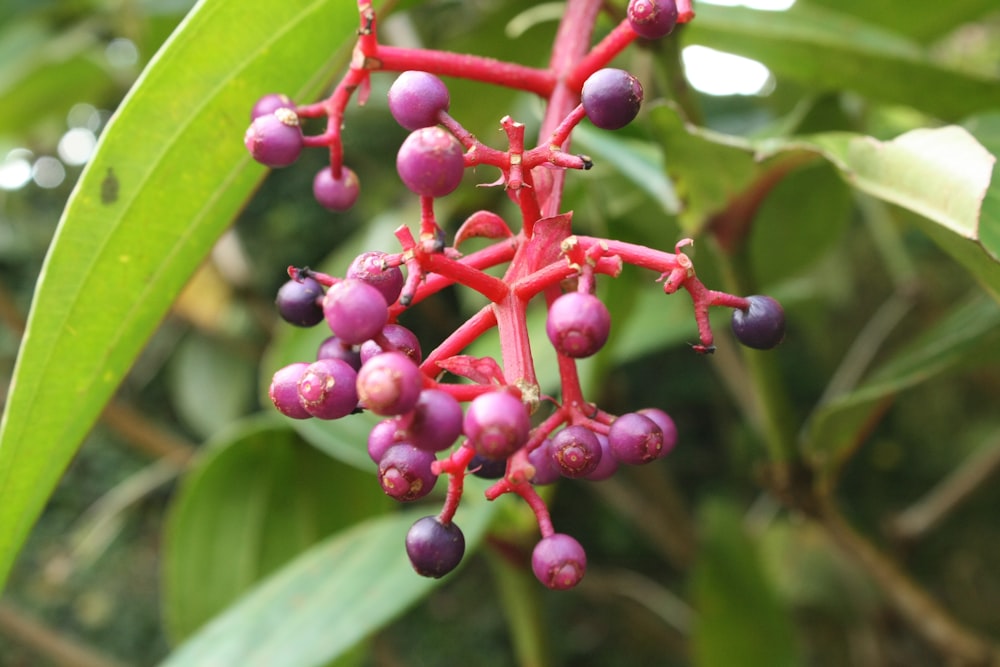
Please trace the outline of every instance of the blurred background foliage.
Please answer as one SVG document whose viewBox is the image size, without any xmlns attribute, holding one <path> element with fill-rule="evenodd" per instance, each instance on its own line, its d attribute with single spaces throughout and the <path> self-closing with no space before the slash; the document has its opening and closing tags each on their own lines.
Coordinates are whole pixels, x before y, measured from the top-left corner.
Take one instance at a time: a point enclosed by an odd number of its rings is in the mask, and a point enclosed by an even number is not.
<svg viewBox="0 0 1000 667">
<path fill-rule="evenodd" d="M 829 163 L 815 160 L 784 173 L 728 249 L 725 222 L 714 218 L 730 196 L 756 187 L 749 159 L 677 125 L 675 108 L 696 125 L 748 139 L 851 130 L 886 141 L 915 128 L 961 123 L 995 154 L 1000 153 L 1000 15 L 992 1 L 886 3 L 800 0 L 785 13 L 698 5 L 699 19 L 662 44 L 639 43 L 619 60 L 646 84 L 646 108 L 638 123 L 611 137 L 584 127 L 577 140 L 598 167 L 568 177 L 565 204 L 581 231 L 666 248 L 694 230 L 698 273 L 709 286 L 775 294 L 786 304 L 790 334 L 767 362 L 786 400 L 783 429 L 810 446 L 829 436 L 835 461 L 818 471 L 850 522 L 971 634 L 1000 638 L 996 470 L 1000 468 L 1000 325 L 995 268 L 959 263 L 938 230 L 914 214 L 851 189 Z M 307 548 L 369 516 L 391 516 L 363 452 L 365 421 L 287 425 L 274 417 L 261 388 L 280 363 L 309 358 L 323 332 L 293 330 L 275 321 L 272 300 L 289 264 L 329 267 L 336 274 L 361 250 L 393 248 L 392 228 L 414 218 L 414 203 L 393 172 L 395 151 L 406 133 L 395 125 L 382 100 L 392 75 L 381 75 L 365 108 L 350 107 L 345 134 L 345 161 L 362 176 L 363 196 L 351 213 L 333 216 L 312 202 L 310 185 L 323 151 L 307 151 L 298 165 L 268 175 L 163 321 L 68 469 L 21 553 L 0 602 L 0 665 L 153 665 L 248 588 Z M 533 527 L 513 503 L 475 513 L 477 525 L 493 525 L 488 543 L 439 586 L 408 583 L 416 606 L 397 607 L 336 664 L 411 665 L 939 665 L 946 658 L 891 600 L 883 570 L 835 547 L 831 529 L 787 510 L 769 493 L 757 395 L 748 364 L 719 321 L 719 352 L 710 360 L 690 353 L 695 328 L 684 296 L 667 297 L 636 269 L 599 286 L 616 322 L 608 350 L 583 366 L 589 394 L 611 413 L 658 405 L 674 415 L 682 440 L 670 459 L 598 484 L 562 483 L 551 497 L 556 525 L 586 545 L 591 569 L 580 589 L 556 595 L 524 579 L 523 562 L 507 557 L 531 544 Z M 0 384 L 7 387 L 41 263 L 63 207 L 111 113 L 192 4 L 181 0 L 22 1 L 0 5 Z M 519 0 L 402 2 L 381 33 L 390 40 L 544 65 L 562 5 Z M 538 100 L 474 83 L 449 80 L 453 115 L 489 144 L 503 112 L 537 127 Z M 697 83 L 694 44 L 757 58 L 769 67 L 756 90 L 714 96 L 684 82 Z M 475 306 L 466 294 L 448 291 L 404 316 L 430 350 Z M 473 210 L 492 207 L 512 219 L 510 204 L 497 189 L 465 187 L 441 203 L 439 215 L 450 233 Z M 405 523 L 385 532 L 384 550 L 401 553 Z M 539 349 L 540 376 L 553 380 L 552 358 Z M 349 42 L 351 35 L 330 35 L 331 50 Z M 681 200 L 699 215 L 675 216 Z M 469 174 L 469 186 L 490 176 Z"/>
</svg>

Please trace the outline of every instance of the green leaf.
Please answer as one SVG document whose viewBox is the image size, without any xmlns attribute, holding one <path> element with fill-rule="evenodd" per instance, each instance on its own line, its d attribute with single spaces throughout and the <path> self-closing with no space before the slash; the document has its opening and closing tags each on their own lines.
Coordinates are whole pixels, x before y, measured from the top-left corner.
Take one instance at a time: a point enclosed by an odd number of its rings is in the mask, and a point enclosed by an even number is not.
<svg viewBox="0 0 1000 667">
<path fill-rule="evenodd" d="M 204 0 L 195 7 L 143 74 L 105 131 L 95 156 L 74 191 L 47 256 L 29 318 L 0 431 L 0 582 L 6 578 L 13 558 L 67 463 L 173 300 L 265 172 L 250 160 L 241 142 L 254 99 L 278 89 L 302 100 L 316 96 L 323 82 L 316 71 L 328 72 L 335 58 L 333 46 L 353 39 L 357 7 L 319 0 L 273 3 L 262 0 Z"/>
<path fill-rule="evenodd" d="M 404 539 L 410 524 L 429 511 L 420 508 L 366 521 L 315 546 L 249 592 L 239 602 L 207 625 L 164 662 L 161 667 L 188 667 L 230 665 L 245 667 L 314 667 L 338 657 L 411 606 L 443 581 L 424 578 L 414 573 L 404 550 Z M 480 543 L 494 513 L 496 503 L 465 502 L 455 518 L 465 534 L 468 555 Z"/>
<path fill-rule="evenodd" d="M 996 0 L 952 0 L 945 5 L 938 0 L 908 0 L 905 11 L 901 11 L 899 5 L 892 2 L 873 2 L 869 0 L 798 0 L 790 11 L 795 12 L 814 6 L 826 7 L 910 37 L 931 40 L 940 38 L 952 29 L 964 23 L 996 11 Z"/>
<path fill-rule="evenodd" d="M 729 667 L 733 665 L 744 667 L 780 667 L 800 664 L 794 642 L 794 629 L 788 612 L 782 605 L 771 581 L 766 576 L 757 545 L 744 531 L 739 514 L 730 504 L 716 500 L 705 504 L 699 513 L 699 526 L 701 530 L 701 549 L 692 577 L 694 604 L 697 614 L 692 640 L 693 664 L 699 667 Z"/>
<path fill-rule="evenodd" d="M 929 380 L 962 364 L 977 363 L 1000 352 L 1000 305 L 982 295 L 959 306 L 935 326 L 927 330 L 909 345 L 872 373 L 870 377 L 854 390 L 834 397 L 818 407 L 808 421 L 802 443 L 803 451 L 820 468 L 830 474 L 843 462 L 891 400 L 903 390 Z"/>
<path fill-rule="evenodd" d="M 186 638 L 253 585 L 314 543 L 359 521 L 387 510 L 391 505 L 373 477 L 345 466 L 303 442 L 293 431 L 276 419 L 254 419 L 215 441 L 187 477 L 172 503 L 165 535 L 163 600 L 165 621 L 173 639 Z"/>
<path fill-rule="evenodd" d="M 683 32 L 684 44 L 700 44 L 761 61 L 780 78 L 786 77 L 814 90 L 850 90 L 873 100 L 912 106 L 950 121 L 978 111 L 1000 107 L 1000 81 L 944 68 L 930 62 L 919 45 L 891 32 L 865 23 L 851 16 L 817 7 L 803 7 L 787 12 L 758 11 L 736 7 L 699 5 L 696 19 Z"/>
</svg>

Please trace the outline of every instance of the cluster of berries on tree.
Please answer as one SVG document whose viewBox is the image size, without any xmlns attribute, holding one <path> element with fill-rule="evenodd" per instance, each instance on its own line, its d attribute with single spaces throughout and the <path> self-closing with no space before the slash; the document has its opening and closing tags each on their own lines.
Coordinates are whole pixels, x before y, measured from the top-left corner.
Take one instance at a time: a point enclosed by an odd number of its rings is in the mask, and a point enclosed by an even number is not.
<svg viewBox="0 0 1000 667">
<path fill-rule="evenodd" d="M 776 346 L 785 334 L 781 305 L 766 296 L 740 297 L 705 288 L 682 249 L 691 242 L 684 238 L 669 252 L 615 240 L 573 234 L 571 213 L 559 211 L 565 170 L 592 168 L 590 157 L 568 153 L 572 130 L 585 119 L 602 130 L 617 130 L 637 118 L 644 91 L 637 77 L 606 65 L 635 38 L 658 39 L 694 16 L 686 0 L 630 0 L 626 18 L 596 45 L 587 43 L 601 2 L 577 0 L 568 4 L 548 70 L 471 56 L 379 44 L 374 11 L 365 0 L 359 0 L 360 30 L 353 63 L 331 95 L 320 103 L 300 106 L 278 93 L 265 96 L 254 106 L 244 143 L 257 161 L 274 168 L 292 164 L 306 146 L 327 148 L 331 161 L 314 178 L 315 200 L 332 211 L 350 208 L 360 194 L 359 177 L 342 163 L 341 135 L 344 110 L 355 91 L 365 96 L 373 70 L 399 73 L 388 93 L 389 112 L 410 134 L 399 148 L 396 166 L 400 179 L 422 202 L 418 230 L 403 226 L 395 232 L 400 247 L 394 252 L 371 251 L 358 256 L 341 277 L 293 267 L 277 298 L 277 308 L 287 323 L 307 327 L 325 323 L 331 331 L 312 361 L 296 362 L 275 372 L 269 394 L 278 411 L 294 419 L 341 419 L 364 409 L 383 418 L 369 433 L 367 446 L 384 492 L 404 503 L 426 497 L 444 476 L 448 484 L 441 512 L 414 522 L 404 544 L 416 573 L 439 578 L 457 567 L 466 549 L 462 532 L 454 520 L 468 472 L 495 480 L 485 493 L 489 500 L 513 492 L 534 511 L 541 535 L 530 560 L 535 576 L 550 589 L 570 589 L 584 577 L 587 556 L 576 538 L 555 531 L 547 506 L 535 488 L 565 478 L 603 481 L 623 465 L 641 465 L 663 458 L 675 445 L 678 433 L 668 413 L 652 407 L 621 415 L 609 414 L 584 398 L 575 363 L 600 351 L 612 330 L 611 314 L 594 292 L 597 278 L 618 276 L 626 263 L 657 272 L 667 295 L 684 288 L 692 298 L 700 339 L 693 349 L 704 354 L 715 349 L 707 311 L 713 306 L 732 307 L 734 335 L 744 344 L 761 350 Z M 463 77 L 533 92 L 548 102 L 537 145 L 526 144 L 524 125 L 507 116 L 499 120 L 508 144 L 503 150 L 484 145 L 449 114 L 449 90 L 440 76 Z M 503 188 L 521 214 L 517 231 L 497 213 L 484 210 L 470 215 L 449 244 L 435 217 L 434 202 L 459 188 L 466 168 L 487 165 L 500 169 Z M 427 354 L 414 333 L 397 322 L 407 308 L 454 284 L 482 293 L 488 303 Z M 528 303 L 537 299 L 547 304 L 546 343 L 555 348 L 560 378 L 558 397 L 543 396 L 536 376 L 526 314 Z M 500 339 L 500 360 L 463 354 L 473 341 L 495 328 Z M 300 119 L 326 116 L 326 132 L 304 136 Z M 485 248 L 463 255 L 458 246 L 472 236 L 492 240 Z M 506 265 L 502 279 L 487 270 Z"/>
</svg>

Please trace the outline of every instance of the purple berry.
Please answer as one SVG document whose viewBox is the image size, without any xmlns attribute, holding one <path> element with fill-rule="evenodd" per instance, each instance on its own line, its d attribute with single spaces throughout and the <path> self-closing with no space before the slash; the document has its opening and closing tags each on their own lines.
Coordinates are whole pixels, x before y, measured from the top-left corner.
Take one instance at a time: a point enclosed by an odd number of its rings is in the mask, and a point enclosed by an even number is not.
<svg viewBox="0 0 1000 667">
<path fill-rule="evenodd" d="M 261 116 L 253 120 L 244 137 L 244 144 L 256 161 L 270 167 L 284 167 L 296 162 L 303 147 L 303 138 L 297 114 L 293 110 L 286 108 L 280 108 L 270 114 Z"/>
<path fill-rule="evenodd" d="M 415 363 L 419 364 L 423 358 L 419 341 L 415 334 L 404 326 L 393 323 L 388 323 L 383 328 L 381 333 L 390 345 L 389 349 L 402 352 L 412 359 Z M 365 363 L 370 358 L 386 350 L 377 342 L 373 339 L 365 342 L 361 345 L 360 352 L 361 362 Z"/>
<path fill-rule="evenodd" d="M 359 196 L 360 186 L 358 178 L 354 171 L 342 165 L 339 179 L 334 176 L 332 168 L 328 166 L 320 170 L 314 178 L 313 183 L 314 198 L 324 207 L 332 211 L 342 212 L 351 208 Z"/>
<path fill-rule="evenodd" d="M 434 452 L 449 448 L 462 433 L 463 413 L 461 405 L 450 393 L 439 389 L 423 389 L 412 412 L 401 419 L 408 419 L 406 430 L 408 440 L 419 448 Z"/>
<path fill-rule="evenodd" d="M 259 117 L 272 114 L 280 108 L 295 109 L 295 104 L 290 98 L 283 94 L 272 93 L 263 96 L 256 102 L 251 111 L 250 120 L 252 121 Z"/>
<path fill-rule="evenodd" d="M 761 295 L 754 295 L 747 297 L 750 306 L 745 310 L 734 309 L 732 321 L 732 329 L 738 340 L 745 346 L 763 350 L 770 349 L 778 345 L 784 339 L 785 325 L 785 318 L 782 306 L 773 298 Z"/>
<path fill-rule="evenodd" d="M 586 554 L 579 542 L 570 536 L 562 533 L 555 533 L 544 538 L 537 543 L 532 554 L 532 569 L 537 579 L 548 588 L 555 590 L 566 590 L 574 587 L 583 579 L 586 567 Z"/>
<path fill-rule="evenodd" d="M 637 116 L 643 97 L 643 89 L 638 79 L 622 69 L 605 68 L 595 72 L 584 82 L 581 92 L 581 100 L 587 116 L 594 125 L 602 129 L 613 130 L 619 129 L 630 123 Z"/>
<path fill-rule="evenodd" d="M 608 435 L 609 443 L 614 456 L 619 462 L 632 465 L 644 464 L 663 456 L 668 452 L 664 446 L 663 434 L 658 425 L 649 417 L 636 413 L 629 413 L 620 416 L 611 424 Z"/>
<path fill-rule="evenodd" d="M 386 494 L 402 502 L 409 502 L 426 496 L 433 488 L 437 480 L 431 469 L 431 465 L 435 459 L 433 454 L 404 443 L 390 446 L 385 452 L 379 462 L 378 469 L 379 482 Z"/>
<path fill-rule="evenodd" d="M 518 398 L 504 391 L 494 391 L 479 395 L 469 405 L 463 423 L 463 431 L 479 455 L 490 460 L 506 459 L 526 442 L 530 429 L 530 420 L 526 407 Z"/>
<path fill-rule="evenodd" d="M 572 478 L 584 477 L 596 469 L 601 459 L 602 453 L 601 445 L 595 434 L 584 426 L 578 425 L 570 425 L 558 432 L 552 439 L 551 454 L 562 475 Z"/>
<path fill-rule="evenodd" d="M 323 311 L 321 303 L 324 294 L 321 284 L 312 278 L 307 277 L 300 280 L 288 280 L 278 291 L 275 304 L 281 317 L 288 323 L 302 327 L 312 327 L 323 320 Z"/>
<path fill-rule="evenodd" d="M 602 481 L 611 477 L 618 471 L 619 464 L 610 447 L 610 442 L 606 436 L 599 433 L 595 433 L 601 447 L 601 455 L 599 463 L 591 472 L 584 476 L 588 481 Z"/>
<path fill-rule="evenodd" d="M 361 280 L 377 288 L 382 294 L 387 304 L 394 304 L 399 297 L 404 284 L 404 276 L 399 266 L 384 266 L 388 254 L 378 251 L 370 251 L 361 254 L 353 260 L 346 272 L 345 277 Z"/>
<path fill-rule="evenodd" d="M 300 404 L 298 392 L 298 383 L 309 364 L 302 362 L 295 362 L 276 371 L 273 376 L 269 388 L 269 396 L 278 411 L 286 416 L 296 419 L 308 419 L 312 415 Z"/>
<path fill-rule="evenodd" d="M 405 71 L 399 75 L 388 91 L 388 105 L 391 113 L 396 121 L 407 130 L 414 130 L 437 125 L 439 112 L 448 110 L 450 102 L 448 90 L 443 81 L 433 74 L 420 71 Z"/>
<path fill-rule="evenodd" d="M 601 349 L 606 342 L 610 333 L 611 321 L 610 313 L 604 304 L 594 294 L 575 292 L 560 295 L 551 305 L 547 316 L 546 331 L 551 342 L 559 353 L 572 358 L 584 358 L 592 355 Z"/>
<path fill-rule="evenodd" d="M 322 304 L 325 318 L 332 331 L 342 342 L 353 345 L 362 343 L 380 332 L 388 320 L 389 315 L 386 303 L 377 289 L 360 280 L 346 279 L 335 284 L 328 289 Z"/>
<path fill-rule="evenodd" d="M 676 25 L 678 17 L 678 10 L 674 0 L 630 0 L 627 10 L 628 20 L 633 30 L 641 37 L 652 40 L 661 38 L 669 34 Z"/>
<path fill-rule="evenodd" d="M 354 345 L 346 344 L 334 335 L 331 335 L 324 340 L 317 349 L 316 359 L 339 359 L 349 364 L 355 371 L 360 370 L 361 364 L 361 360 L 360 353 L 354 349 Z"/>
<path fill-rule="evenodd" d="M 638 413 L 647 417 L 653 421 L 660 428 L 663 435 L 663 448 L 664 454 L 669 453 L 676 446 L 678 435 L 676 426 L 672 418 L 664 411 L 657 408 L 645 408 L 637 411 Z"/>
<path fill-rule="evenodd" d="M 435 126 L 422 128 L 411 133 L 403 143 L 397 155 L 397 170 L 404 184 L 414 193 L 421 196 L 442 197 L 454 191 L 461 182 L 464 171 L 464 151 L 457 139 L 442 128 Z"/>
<path fill-rule="evenodd" d="M 416 405 L 422 390 L 423 377 L 419 369 L 410 358 L 400 352 L 391 351 L 377 355 L 363 365 L 357 376 L 357 389 L 360 402 L 363 407 L 378 415 L 389 416 L 398 415 L 411 411 Z"/>
<path fill-rule="evenodd" d="M 415 571 L 422 576 L 435 578 L 439 578 L 455 569 L 462 559 L 465 549 L 464 534 L 454 522 L 444 523 L 434 516 L 428 516 L 417 520 L 408 531 L 405 542 L 407 554 Z"/>
<path fill-rule="evenodd" d="M 297 385 L 300 402 L 309 414 L 317 418 L 329 420 L 338 419 L 352 413 L 358 405 L 356 385 L 357 372 L 347 363 L 338 359 L 321 359 L 309 365 L 303 373 Z"/>
<path fill-rule="evenodd" d="M 562 477 L 561 472 L 552 455 L 552 439 L 546 439 L 536 448 L 530 451 L 528 455 L 528 460 L 535 469 L 535 473 L 531 481 L 535 485 L 546 485 L 554 483 Z"/>
<path fill-rule="evenodd" d="M 381 421 L 376 424 L 369 433 L 367 447 L 369 455 L 376 464 L 380 462 L 386 452 L 391 446 L 404 442 L 405 433 L 401 429 L 398 420 L 394 418 L 390 418 Z"/>
</svg>

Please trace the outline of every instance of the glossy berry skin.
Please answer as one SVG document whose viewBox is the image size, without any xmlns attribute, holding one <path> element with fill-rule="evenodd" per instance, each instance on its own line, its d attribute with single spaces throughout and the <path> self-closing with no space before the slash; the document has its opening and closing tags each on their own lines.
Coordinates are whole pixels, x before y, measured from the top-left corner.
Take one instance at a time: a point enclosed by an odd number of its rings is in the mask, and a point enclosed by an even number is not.
<svg viewBox="0 0 1000 667">
<path fill-rule="evenodd" d="M 322 304 L 325 319 L 332 332 L 344 343 L 354 345 L 370 339 L 380 332 L 387 322 L 389 317 L 388 308 L 381 294 L 377 289 L 362 281 L 350 279 L 345 279 L 335 284 L 328 289 Z"/>
<path fill-rule="evenodd" d="M 562 476 L 561 472 L 552 455 L 552 439 L 546 439 L 536 448 L 529 452 L 528 457 L 529 463 L 534 467 L 535 471 L 534 475 L 531 480 L 532 483 L 539 486 L 551 484 L 559 480 Z"/>
<path fill-rule="evenodd" d="M 435 75 L 420 71 L 405 71 L 399 75 L 388 91 L 388 103 L 389 109 L 395 120 L 404 128 L 411 131 L 437 125 L 439 112 L 448 110 L 450 102 L 449 92 L 443 81 Z"/>
<path fill-rule="evenodd" d="M 569 535 L 559 533 L 555 533 L 544 538 L 537 543 L 532 554 L 532 569 L 537 579 L 548 588 L 555 590 L 566 590 L 574 587 L 582 580 L 586 569 L 586 554 L 579 542 Z"/>
<path fill-rule="evenodd" d="M 405 434 L 400 428 L 399 422 L 394 418 L 389 418 L 379 422 L 370 430 L 367 442 L 367 450 L 371 459 L 377 464 L 381 461 L 386 452 L 391 446 L 404 442 Z"/>
<path fill-rule="evenodd" d="M 439 578 L 455 569 L 462 559 L 465 549 L 464 534 L 454 522 L 442 523 L 437 517 L 429 516 L 417 520 L 408 531 L 405 542 L 407 554 L 415 571 L 423 577 Z"/>
<path fill-rule="evenodd" d="M 587 116 L 596 127 L 608 130 L 617 130 L 627 125 L 637 116 L 643 97 L 643 88 L 636 78 L 624 70 L 612 68 L 604 68 L 594 73 L 584 82 L 581 92 L 581 101 Z"/>
<path fill-rule="evenodd" d="M 610 313 L 604 304 L 594 294 L 575 292 L 560 295 L 551 305 L 546 320 L 546 332 L 552 344 L 559 353 L 572 358 L 584 358 L 592 355 L 601 349 L 606 342 L 610 333 L 611 321 Z"/>
<path fill-rule="evenodd" d="M 656 408 L 644 408 L 637 411 L 637 413 L 647 417 L 653 421 L 660 429 L 663 436 L 663 450 L 664 454 L 669 453 L 676 446 L 678 435 L 676 426 L 672 418 L 663 410 Z"/>
<path fill-rule="evenodd" d="M 407 439 L 416 447 L 433 452 L 437 452 L 449 448 L 462 433 L 463 421 L 463 412 L 460 403 L 448 392 L 437 389 L 423 389 L 412 411 L 407 415 L 401 417 L 401 421 L 409 422 L 406 427 Z"/>
<path fill-rule="evenodd" d="M 295 109 L 295 104 L 289 97 L 283 94 L 273 93 L 262 96 L 255 104 L 251 110 L 250 119 L 252 121 L 259 117 L 272 114 L 277 110 L 281 108 Z"/>
<path fill-rule="evenodd" d="M 551 455 L 562 475 L 571 478 L 585 477 L 597 468 L 602 456 L 602 450 L 600 442 L 594 433 L 582 425 L 570 425 L 561 430 L 552 438 Z"/>
<path fill-rule="evenodd" d="M 296 419 L 307 419 L 311 417 L 309 413 L 299 401 L 298 388 L 298 383 L 309 364 L 302 362 L 295 362 L 276 371 L 273 376 L 269 388 L 269 396 L 278 411 L 288 417 Z"/>
<path fill-rule="evenodd" d="M 303 138 L 297 114 L 292 109 L 280 108 L 272 113 L 255 118 L 245 133 L 244 144 L 256 161 L 269 167 L 275 168 L 288 166 L 297 160 L 303 147 Z"/>
<path fill-rule="evenodd" d="M 401 502 L 410 502 L 426 496 L 433 488 L 437 480 L 431 469 L 431 465 L 435 459 L 433 454 L 404 443 L 390 446 L 385 452 L 379 462 L 378 469 L 379 482 L 386 494 Z"/>
<path fill-rule="evenodd" d="M 275 303 L 280 316 L 287 322 L 296 326 L 309 327 L 316 325 L 323 320 L 323 310 L 321 304 L 324 294 L 322 286 L 313 278 L 307 277 L 300 280 L 289 280 L 278 291 Z"/>
<path fill-rule="evenodd" d="M 347 363 L 356 371 L 360 370 L 361 364 L 361 360 L 360 353 L 354 349 L 354 346 L 343 342 L 333 334 L 324 340 L 318 347 L 316 356 L 317 360 L 329 358 L 334 359 L 339 359 Z"/>
<path fill-rule="evenodd" d="M 404 284 L 404 276 L 399 266 L 391 267 L 383 266 L 387 256 L 385 252 L 375 251 L 370 251 L 361 254 L 354 259 L 345 273 L 345 277 L 364 281 L 379 290 L 388 305 L 393 305 L 399 297 Z"/>
<path fill-rule="evenodd" d="M 423 383 L 423 377 L 418 368 L 411 359 L 401 352 L 389 351 L 375 356 L 363 365 L 357 376 L 357 389 L 360 405 L 376 414 L 386 416 L 400 415 L 410 411 L 415 407 L 420 396 Z"/>
<path fill-rule="evenodd" d="M 619 462 L 615 457 L 610 447 L 610 442 L 604 434 L 594 433 L 601 446 L 601 456 L 597 466 L 589 473 L 583 476 L 589 481 L 602 481 L 610 478 L 616 473 L 619 467 Z"/>
<path fill-rule="evenodd" d="M 441 127 L 424 127 L 411 133 L 403 143 L 397 155 L 397 171 L 405 185 L 418 196 L 442 197 L 454 191 L 461 182 L 464 171 L 464 151 L 457 139 Z"/>
<path fill-rule="evenodd" d="M 732 330 L 738 340 L 744 345 L 751 348 L 764 350 L 774 348 L 783 340 L 785 331 L 785 318 L 782 306 L 773 298 L 761 295 L 748 296 L 749 307 L 745 310 L 736 309 L 733 313 L 732 324 Z"/>
<path fill-rule="evenodd" d="M 661 38 L 671 33 L 676 25 L 678 17 L 678 10 L 674 0 L 630 0 L 627 10 L 627 18 L 632 29 L 641 37 L 652 40 Z"/>
<path fill-rule="evenodd" d="M 530 419 L 526 408 L 520 400 L 511 394 L 501 391 L 495 391 L 482 394 L 474 399 L 468 406 L 463 423 L 463 431 L 478 454 L 487 460 L 497 460 L 506 459 L 526 442 L 530 429 Z"/>
<path fill-rule="evenodd" d="M 419 340 L 413 332 L 404 326 L 393 323 L 387 323 L 380 332 L 386 339 L 391 349 L 402 352 L 412 359 L 417 364 L 421 363 L 422 353 Z M 376 340 L 368 340 L 361 345 L 360 354 L 362 364 L 374 356 L 386 350 Z"/>
<path fill-rule="evenodd" d="M 616 459 L 621 463 L 636 465 L 644 464 L 664 456 L 666 452 L 663 442 L 663 434 L 657 424 L 649 417 L 636 413 L 628 413 L 618 417 L 610 426 L 608 436 L 610 447 Z"/>
<path fill-rule="evenodd" d="M 302 374 L 297 386 L 300 402 L 309 414 L 317 418 L 329 420 L 338 419 L 352 413 L 358 405 L 356 385 L 357 372 L 346 362 L 338 359 L 321 359 L 309 365 Z"/>
<path fill-rule="evenodd" d="M 342 212 L 351 208 L 358 198 L 360 191 L 360 184 L 356 173 L 347 167 L 342 166 L 340 178 L 336 178 L 331 167 L 326 167 L 318 171 L 313 181 L 313 192 L 315 200 L 326 209 L 337 212 Z"/>
</svg>

